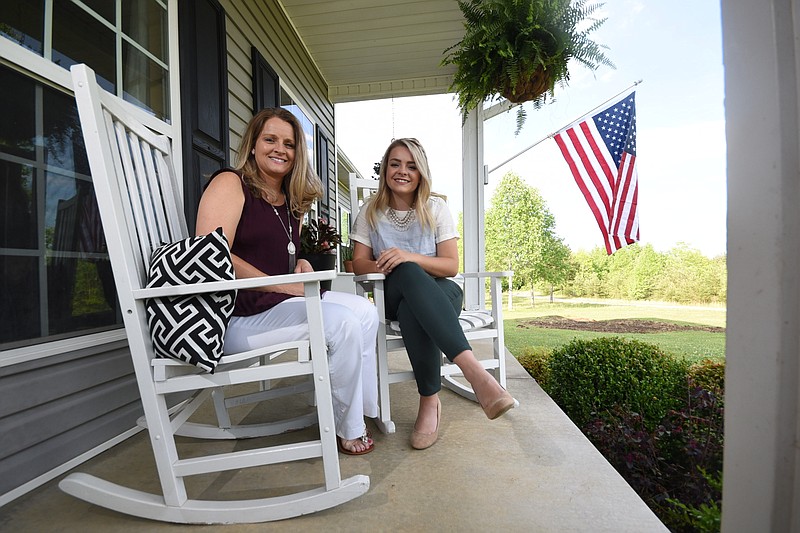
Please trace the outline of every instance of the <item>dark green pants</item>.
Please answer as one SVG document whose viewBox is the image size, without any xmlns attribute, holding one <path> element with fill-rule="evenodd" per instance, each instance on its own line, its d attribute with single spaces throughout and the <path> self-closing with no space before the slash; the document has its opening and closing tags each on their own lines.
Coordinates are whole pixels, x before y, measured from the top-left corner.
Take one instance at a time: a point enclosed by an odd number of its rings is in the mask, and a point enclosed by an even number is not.
<svg viewBox="0 0 800 533">
<path fill-rule="evenodd" d="M 458 322 L 463 300 L 462 289 L 454 282 L 445 278 L 435 278 L 426 273 L 417 263 L 405 262 L 395 268 L 385 281 L 386 306 L 387 318 L 399 321 L 404 342 L 414 373 L 420 395 L 429 397 L 441 389 L 441 352 L 451 361 L 460 353 L 471 348 Z"/>
</svg>

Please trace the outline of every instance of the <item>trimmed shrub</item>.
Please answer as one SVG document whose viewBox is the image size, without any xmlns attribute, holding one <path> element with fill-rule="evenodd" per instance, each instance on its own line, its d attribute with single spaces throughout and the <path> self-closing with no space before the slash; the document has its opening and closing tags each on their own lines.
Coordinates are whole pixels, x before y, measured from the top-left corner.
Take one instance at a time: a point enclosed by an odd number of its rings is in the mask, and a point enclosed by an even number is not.
<svg viewBox="0 0 800 533">
<path fill-rule="evenodd" d="M 617 406 L 636 413 L 640 414 L 647 428 L 653 429 L 671 409 L 677 408 L 685 394 L 688 363 L 662 352 L 657 346 L 620 337 L 600 337 L 595 339 L 574 341 L 553 351 L 549 359 L 548 393 L 578 427 L 584 427 L 591 417 Z"/>
<path fill-rule="evenodd" d="M 537 382 L 545 392 L 548 392 L 549 386 L 549 371 L 548 362 L 552 351 L 546 348 L 540 347 L 535 348 L 525 347 L 517 357 L 518 360 L 523 367 Z"/>
<path fill-rule="evenodd" d="M 724 390 L 725 361 L 721 362 L 705 359 L 690 366 L 688 370 L 688 376 L 692 385 L 699 387 L 720 396 Z"/>
</svg>

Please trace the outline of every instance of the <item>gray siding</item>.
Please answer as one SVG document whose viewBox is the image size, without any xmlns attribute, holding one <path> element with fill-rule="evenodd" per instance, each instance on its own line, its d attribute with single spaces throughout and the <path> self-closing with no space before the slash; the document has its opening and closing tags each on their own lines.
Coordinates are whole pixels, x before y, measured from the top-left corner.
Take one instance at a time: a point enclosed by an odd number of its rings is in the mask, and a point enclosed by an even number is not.
<svg viewBox="0 0 800 533">
<path fill-rule="evenodd" d="M 327 84 L 308 54 L 288 19 L 276 0 L 246 1 L 220 0 L 228 17 L 227 25 L 228 37 L 228 80 L 229 88 L 231 161 L 236 161 L 236 152 L 242 133 L 251 117 L 253 104 L 252 81 L 251 46 L 255 46 L 280 77 L 282 86 L 288 88 L 297 102 L 310 114 L 310 118 L 320 127 L 329 140 L 328 155 L 330 169 L 335 169 L 334 106 L 328 99 L 328 89 Z M 329 190 L 331 213 L 336 213 L 335 190 Z"/>
<path fill-rule="evenodd" d="M 126 343 L 119 342 L 6 367 L 0 369 L 0 494 L 6 493 L 134 427 L 136 418 L 141 415 L 139 396 Z"/>
</svg>

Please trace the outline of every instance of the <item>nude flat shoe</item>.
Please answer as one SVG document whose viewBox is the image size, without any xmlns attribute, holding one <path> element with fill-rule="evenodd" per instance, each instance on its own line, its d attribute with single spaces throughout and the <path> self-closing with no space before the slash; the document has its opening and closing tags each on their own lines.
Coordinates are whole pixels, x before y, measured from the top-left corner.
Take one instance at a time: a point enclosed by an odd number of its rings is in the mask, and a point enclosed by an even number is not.
<svg viewBox="0 0 800 533">
<path fill-rule="evenodd" d="M 515 406 L 516 402 L 514 398 L 503 388 L 501 393 L 485 403 L 479 399 L 479 402 L 487 417 L 491 420 L 493 420 L 501 416 Z"/>
<path fill-rule="evenodd" d="M 415 426 L 412 432 L 410 440 L 410 443 L 413 449 L 422 450 L 428 448 L 434 444 L 438 439 L 438 435 L 441 418 L 441 400 L 437 404 L 437 422 L 436 429 L 431 433 L 424 433 L 417 431 Z"/>
</svg>

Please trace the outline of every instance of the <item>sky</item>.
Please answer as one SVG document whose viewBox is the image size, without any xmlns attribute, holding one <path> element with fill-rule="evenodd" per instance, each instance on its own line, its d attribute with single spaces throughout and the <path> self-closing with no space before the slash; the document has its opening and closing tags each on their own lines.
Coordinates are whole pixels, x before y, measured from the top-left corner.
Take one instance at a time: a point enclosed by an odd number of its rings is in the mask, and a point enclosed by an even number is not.
<svg viewBox="0 0 800 533">
<path fill-rule="evenodd" d="M 485 192 L 487 210 L 496 186 L 506 172 L 514 172 L 539 191 L 556 221 L 556 232 L 573 251 L 590 250 L 603 244 L 601 233 L 554 140 L 549 137 L 607 102 L 642 79 L 636 89 L 637 147 L 639 190 L 640 244 L 649 244 L 662 253 L 682 243 L 711 257 L 726 253 L 726 156 L 720 2 L 709 0 L 674 0 L 670 2 L 646 2 L 638 0 L 617 0 L 602 7 L 605 24 L 591 35 L 596 42 L 609 47 L 605 54 L 616 64 L 616 70 L 604 66 L 593 72 L 578 64 L 571 65 L 568 87 L 556 86 L 554 102 L 536 110 L 527 102 L 527 120 L 519 135 L 515 136 L 516 108 L 484 122 L 484 159 L 490 170 L 529 147 L 528 151 L 490 173 Z M 393 138 L 416 137 L 421 141 L 429 157 L 434 191 L 447 195 L 454 217 L 462 210 L 461 145 L 461 117 L 453 94 L 336 104 L 336 136 L 339 147 L 367 178 Z"/>
</svg>

